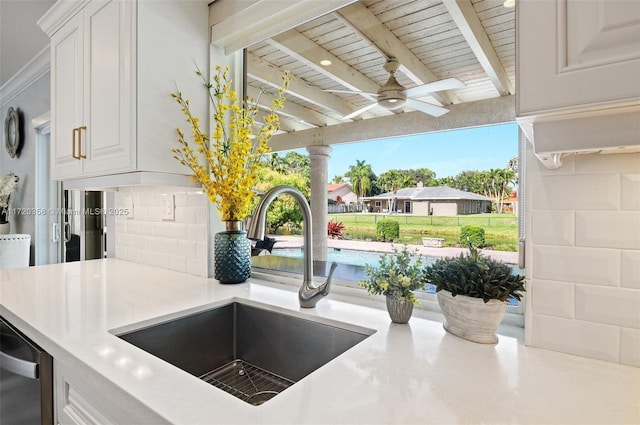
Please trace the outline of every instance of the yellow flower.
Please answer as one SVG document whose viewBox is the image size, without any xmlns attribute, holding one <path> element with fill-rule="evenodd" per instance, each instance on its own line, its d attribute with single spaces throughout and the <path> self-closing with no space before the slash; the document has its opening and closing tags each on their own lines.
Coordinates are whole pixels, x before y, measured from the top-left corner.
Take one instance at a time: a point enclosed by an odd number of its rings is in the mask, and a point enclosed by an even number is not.
<svg viewBox="0 0 640 425">
<path fill-rule="evenodd" d="M 212 84 L 205 80 L 200 70 L 196 71 L 209 91 L 210 100 L 213 105 L 213 132 L 210 138 L 200 129 L 199 118 L 192 115 L 188 100 L 179 92 L 170 94 L 181 107 L 182 111 L 191 127 L 193 143 L 187 141 L 183 132 L 177 128 L 179 147 L 171 149 L 175 159 L 193 171 L 192 180 L 202 185 L 204 191 L 212 203 L 216 203 L 222 220 L 243 220 L 248 216 L 254 194 L 252 189 L 256 181 L 257 172 L 263 167 L 262 156 L 269 151 L 268 141 L 280 128 L 278 115 L 274 111 L 283 108 L 286 93 L 291 77 L 287 71 L 283 76 L 283 83 L 273 101 L 270 110 L 259 129 L 257 135 L 253 134 L 254 123 L 259 109 L 256 101 L 239 101 L 236 91 L 230 88 L 232 81 L 228 77 L 230 67 L 223 68 L 216 65 Z"/>
</svg>

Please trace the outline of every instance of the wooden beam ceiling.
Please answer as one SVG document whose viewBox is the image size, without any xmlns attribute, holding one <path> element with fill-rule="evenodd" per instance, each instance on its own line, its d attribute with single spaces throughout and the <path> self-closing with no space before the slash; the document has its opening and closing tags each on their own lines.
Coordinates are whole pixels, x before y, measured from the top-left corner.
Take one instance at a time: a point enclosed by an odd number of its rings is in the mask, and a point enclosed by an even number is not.
<svg viewBox="0 0 640 425">
<path fill-rule="evenodd" d="M 443 2 L 449 13 L 460 30 L 468 44 L 499 93 L 504 96 L 514 93 L 513 87 L 501 62 L 470 0 L 449 0 Z"/>
</svg>

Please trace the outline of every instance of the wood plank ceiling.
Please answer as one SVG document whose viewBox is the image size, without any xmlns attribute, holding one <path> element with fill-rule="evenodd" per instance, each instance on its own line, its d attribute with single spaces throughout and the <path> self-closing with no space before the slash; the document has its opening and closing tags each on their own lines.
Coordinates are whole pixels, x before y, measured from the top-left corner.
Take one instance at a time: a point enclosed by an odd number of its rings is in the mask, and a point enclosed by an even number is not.
<svg viewBox="0 0 640 425">
<path fill-rule="evenodd" d="M 413 111 L 407 106 L 391 111 L 377 105 L 350 120 L 343 117 L 361 108 L 376 102 L 376 97 L 365 94 L 338 93 L 325 90 L 354 90 L 375 94 L 390 76 L 382 67 L 391 58 L 396 58 L 401 65 L 396 77 L 399 83 L 406 88 L 451 77 L 457 78 L 467 85 L 462 88 L 423 95 L 419 100 L 445 107 L 515 94 L 515 9 L 503 6 L 503 0 L 361 0 L 336 11 L 274 36 L 247 48 L 248 95 L 255 97 L 265 85 L 280 83 L 279 75 L 286 69 L 295 77 L 290 86 L 288 101 L 280 119 L 283 132 L 296 132 L 358 120 L 365 120 Z M 269 106 L 269 96 L 262 95 L 260 103 Z M 320 65 L 321 60 L 331 60 L 331 65 Z"/>
</svg>

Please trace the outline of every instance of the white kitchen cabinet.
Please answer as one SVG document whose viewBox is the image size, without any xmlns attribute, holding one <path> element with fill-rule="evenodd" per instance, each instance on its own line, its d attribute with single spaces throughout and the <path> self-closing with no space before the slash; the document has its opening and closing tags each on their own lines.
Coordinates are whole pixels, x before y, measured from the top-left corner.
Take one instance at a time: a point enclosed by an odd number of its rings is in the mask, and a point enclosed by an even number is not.
<svg viewBox="0 0 640 425">
<path fill-rule="evenodd" d="M 560 112 L 590 110 L 637 104 L 640 98 L 640 2 L 625 0 L 520 0 L 517 4 L 517 28 L 518 32 L 517 63 L 517 116 L 526 116 Z"/>
<path fill-rule="evenodd" d="M 68 179 L 111 175 L 143 171 L 186 175 L 191 172 L 173 159 L 170 149 L 176 145 L 176 127 L 183 126 L 184 118 L 170 93 L 178 88 L 190 99 L 193 111 L 197 116 L 207 117 L 207 95 L 194 71 L 196 65 L 206 70 L 208 66 L 208 46 L 207 39 L 208 13 L 206 1 L 162 1 L 93 0 L 82 2 L 57 2 L 38 23 L 51 38 L 51 88 L 52 128 L 51 171 L 53 179 Z"/>
<path fill-rule="evenodd" d="M 92 374 L 79 364 L 66 363 L 54 360 L 54 415 L 56 423 L 62 425 L 106 425 L 129 424 L 151 424 L 158 425 L 167 423 L 167 421 L 157 415 L 109 382 L 103 377 Z"/>
<path fill-rule="evenodd" d="M 640 2 L 623 0 L 518 0 L 516 8 L 517 50 L 517 85 L 516 118 L 521 128 L 533 146 L 535 154 L 544 165 L 552 169 L 560 167 L 566 155 L 589 152 L 636 152 L 640 146 L 638 138 L 640 131 Z"/>
</svg>

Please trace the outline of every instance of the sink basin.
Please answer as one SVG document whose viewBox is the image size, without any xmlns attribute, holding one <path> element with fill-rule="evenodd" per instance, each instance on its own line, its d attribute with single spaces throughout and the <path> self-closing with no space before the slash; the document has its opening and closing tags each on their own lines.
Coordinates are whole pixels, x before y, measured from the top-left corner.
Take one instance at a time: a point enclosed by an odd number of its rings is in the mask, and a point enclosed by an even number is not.
<svg viewBox="0 0 640 425">
<path fill-rule="evenodd" d="M 269 306 L 262 306 L 237 302 L 232 302 L 222 306 L 116 335 L 120 338 L 187 372 L 204 380 L 251 404 L 258 405 L 263 403 L 370 336 L 375 331 L 333 321 L 319 321 L 307 318 Z"/>
</svg>

